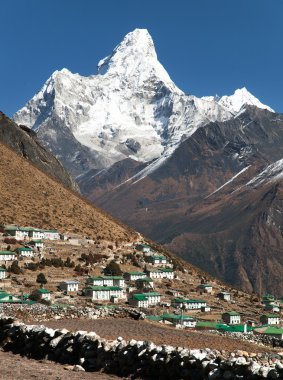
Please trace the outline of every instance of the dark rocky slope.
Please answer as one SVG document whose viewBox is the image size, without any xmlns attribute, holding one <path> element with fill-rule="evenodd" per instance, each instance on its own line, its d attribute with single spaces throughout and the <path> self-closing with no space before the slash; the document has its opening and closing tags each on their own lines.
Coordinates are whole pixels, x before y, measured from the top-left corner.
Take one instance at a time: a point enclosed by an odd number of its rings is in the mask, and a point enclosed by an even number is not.
<svg viewBox="0 0 283 380">
<path fill-rule="evenodd" d="M 79 189 L 76 183 L 58 160 L 47 150 L 41 145 L 36 136 L 35 132 L 24 126 L 18 125 L 1 112 L 0 113 L 0 141 L 15 151 L 15 152 L 29 161 L 39 169 L 56 179 L 68 188 L 75 190 L 79 190 Z"/>
</svg>

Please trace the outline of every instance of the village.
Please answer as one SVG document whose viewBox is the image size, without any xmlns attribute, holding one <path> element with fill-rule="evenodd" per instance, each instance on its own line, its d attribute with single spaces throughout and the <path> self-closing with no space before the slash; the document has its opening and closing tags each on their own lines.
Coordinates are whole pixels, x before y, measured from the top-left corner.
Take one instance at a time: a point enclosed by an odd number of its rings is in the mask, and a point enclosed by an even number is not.
<svg viewBox="0 0 283 380">
<path fill-rule="evenodd" d="M 140 311 L 147 320 L 181 329 L 201 330 L 251 333 L 283 339 L 282 315 L 283 309 L 283 297 L 279 299 L 270 294 L 259 296 L 247 294 L 215 280 L 210 281 L 203 275 L 193 275 L 188 269 L 182 268 L 163 252 L 157 250 L 144 240 L 116 246 L 107 242 L 103 243 L 72 234 L 63 234 L 55 230 L 46 230 L 33 227 L 22 227 L 14 225 L 1 225 L 0 230 L 0 310 L 3 305 L 31 305 L 35 304 L 85 306 L 93 308 L 126 306 Z"/>
</svg>

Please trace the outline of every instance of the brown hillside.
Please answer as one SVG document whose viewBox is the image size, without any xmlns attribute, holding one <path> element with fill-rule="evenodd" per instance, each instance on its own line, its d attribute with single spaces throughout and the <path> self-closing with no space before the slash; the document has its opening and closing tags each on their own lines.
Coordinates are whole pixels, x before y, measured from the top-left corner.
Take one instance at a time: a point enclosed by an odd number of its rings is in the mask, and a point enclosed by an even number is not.
<svg viewBox="0 0 283 380">
<path fill-rule="evenodd" d="M 65 188 L 60 184 L 39 170 L 29 162 L 15 153 L 7 147 L 0 143 L 0 223 L 13 223 L 24 226 L 36 226 L 42 228 L 55 228 L 63 232 L 68 232 L 79 233 L 97 240 L 121 241 L 132 240 L 136 237 L 136 233 L 127 227 L 121 224 L 95 207 L 86 202 L 77 194 Z"/>
</svg>

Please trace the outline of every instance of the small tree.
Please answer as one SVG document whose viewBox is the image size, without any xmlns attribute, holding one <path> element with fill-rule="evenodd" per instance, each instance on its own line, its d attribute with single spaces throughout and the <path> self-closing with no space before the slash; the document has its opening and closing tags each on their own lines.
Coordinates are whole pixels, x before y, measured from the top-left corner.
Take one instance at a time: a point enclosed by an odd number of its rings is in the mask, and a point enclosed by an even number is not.
<svg viewBox="0 0 283 380">
<path fill-rule="evenodd" d="M 11 263 L 10 272 L 11 272 L 15 274 L 20 274 L 21 272 L 21 270 L 18 264 L 18 261 L 13 261 L 12 265 Z"/>
<path fill-rule="evenodd" d="M 106 275 L 107 274 L 112 275 L 121 276 L 123 272 L 122 271 L 119 265 L 115 261 L 111 261 L 106 267 L 104 271 Z"/>
<path fill-rule="evenodd" d="M 41 284 L 42 285 L 47 283 L 47 280 L 44 274 L 43 273 L 39 273 L 37 277 L 36 282 Z"/>
</svg>

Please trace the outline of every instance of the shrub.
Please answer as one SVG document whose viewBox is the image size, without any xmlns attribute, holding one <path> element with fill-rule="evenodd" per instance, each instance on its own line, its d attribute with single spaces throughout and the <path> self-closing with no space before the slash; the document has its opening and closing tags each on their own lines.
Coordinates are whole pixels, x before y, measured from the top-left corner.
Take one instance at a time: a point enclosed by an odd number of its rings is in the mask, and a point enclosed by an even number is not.
<svg viewBox="0 0 283 380">
<path fill-rule="evenodd" d="M 41 284 L 42 285 L 47 283 L 47 280 L 44 274 L 43 273 L 39 273 L 37 277 L 36 282 Z"/>
</svg>

